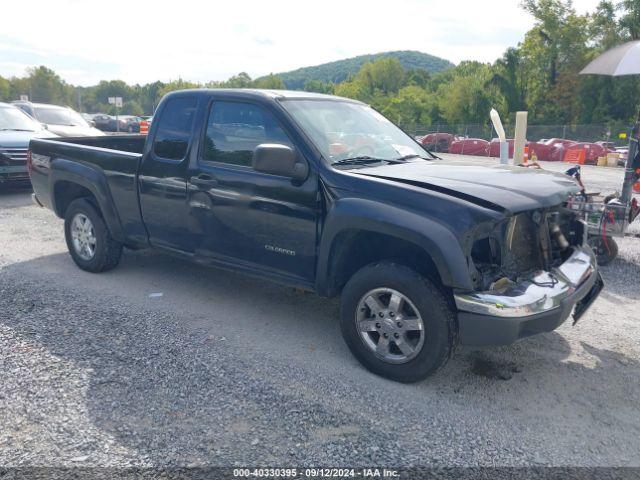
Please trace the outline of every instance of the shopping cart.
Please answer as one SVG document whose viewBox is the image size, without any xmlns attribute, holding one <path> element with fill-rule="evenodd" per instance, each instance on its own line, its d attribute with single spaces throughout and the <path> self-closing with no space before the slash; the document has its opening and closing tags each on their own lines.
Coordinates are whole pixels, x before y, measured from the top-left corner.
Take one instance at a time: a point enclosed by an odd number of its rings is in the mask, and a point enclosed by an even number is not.
<svg viewBox="0 0 640 480">
<path fill-rule="evenodd" d="M 596 254 L 599 265 L 605 265 L 611 262 L 618 254 L 618 246 L 614 238 L 618 237 L 631 236 L 640 238 L 640 234 L 628 233 L 628 226 L 640 215 L 640 208 L 637 198 L 633 198 L 628 202 L 623 203 L 620 199 L 613 195 L 604 197 L 597 193 L 573 197 L 567 203 L 567 208 L 578 212 L 587 224 L 588 232 L 588 242 Z"/>
</svg>

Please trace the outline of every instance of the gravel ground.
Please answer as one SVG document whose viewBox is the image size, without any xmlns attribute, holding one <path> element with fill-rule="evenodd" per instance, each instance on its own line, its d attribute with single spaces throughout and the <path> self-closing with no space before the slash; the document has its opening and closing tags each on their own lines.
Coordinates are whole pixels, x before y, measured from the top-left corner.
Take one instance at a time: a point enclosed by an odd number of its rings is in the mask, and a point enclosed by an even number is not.
<svg viewBox="0 0 640 480">
<path fill-rule="evenodd" d="M 567 323 L 557 331 L 531 338 L 509 347 L 481 350 L 461 349 L 438 375 L 420 384 L 401 385 L 374 376 L 359 366 L 342 342 L 337 321 L 337 302 L 247 277 L 181 262 L 151 251 L 127 252 L 115 271 L 93 276 L 76 268 L 65 250 L 61 222 L 50 211 L 31 206 L 28 191 L 3 191 L 0 200 L 0 466 L 118 466 L 269 465 L 524 466 L 640 466 L 640 343 L 640 239 L 620 241 L 620 258 L 602 270 L 608 287 L 576 328 Z M 585 169 L 586 184 L 609 190 L 621 180 L 621 169 Z"/>
</svg>

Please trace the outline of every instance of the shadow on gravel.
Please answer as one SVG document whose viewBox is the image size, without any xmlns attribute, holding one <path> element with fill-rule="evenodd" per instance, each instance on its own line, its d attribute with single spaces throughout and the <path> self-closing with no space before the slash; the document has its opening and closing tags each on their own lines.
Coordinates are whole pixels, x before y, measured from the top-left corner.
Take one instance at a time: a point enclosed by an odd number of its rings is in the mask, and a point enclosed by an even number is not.
<svg viewBox="0 0 640 480">
<path fill-rule="evenodd" d="M 400 443 L 415 449 L 422 435 L 434 435 L 432 428 L 423 432 L 419 425 L 436 425 L 442 406 L 480 416 L 503 412 L 517 421 L 544 405 L 546 417 L 556 412 L 560 422 L 572 423 L 578 415 L 597 416 L 613 422 L 611 409 L 623 408 L 640 395 L 638 384 L 627 379 L 640 368 L 639 362 L 621 353 L 582 343 L 582 349 L 595 360 L 591 367 L 571 360 L 572 349 L 564 336 L 555 332 L 527 339 L 513 346 L 479 351 L 462 350 L 436 377 L 415 385 L 397 385 L 368 374 L 354 362 L 344 346 L 329 348 L 340 341 L 333 303 L 313 296 L 295 294 L 289 289 L 242 276 L 187 264 L 156 254 L 129 252 L 121 268 L 104 275 L 83 276 L 92 280 L 91 288 L 63 289 L 42 281 L 25 280 L 25 271 L 58 270 L 60 276 L 74 267 L 64 253 L 9 266 L 0 272 L 0 311 L 16 313 L 0 316 L 0 322 L 28 340 L 39 343 L 50 353 L 89 375 L 85 402 L 93 424 L 154 463 L 161 465 L 199 463 L 229 464 L 233 462 L 272 464 L 284 461 L 303 462 L 312 457 L 328 462 L 353 450 L 379 452 L 369 459 L 382 458 L 392 464 L 403 461 L 402 452 L 387 450 Z M 228 341 L 214 330 L 186 325 L 171 315 L 127 302 L 109 282 L 119 278 L 121 293 L 133 282 L 146 282 L 153 289 L 154 279 L 169 275 L 176 284 L 192 285 L 192 302 L 207 302 L 211 312 L 235 308 L 239 317 L 225 320 L 243 323 L 241 328 L 259 330 L 268 322 L 273 351 L 267 356 L 253 350 L 251 339 Z M 398 394 L 436 400 L 439 411 L 413 409 L 403 410 L 407 424 L 420 427 L 409 437 L 394 425 L 360 411 L 362 406 L 383 399 L 382 409 L 397 404 Z M 358 369 L 344 378 L 333 378 L 329 371 L 320 383 L 289 340 L 306 346 L 316 363 L 338 354 L 346 369 Z M 105 298 L 95 300 L 104 283 Z M 638 428 L 637 421 L 629 419 L 629 428 Z M 424 451 L 424 462 L 434 460 Z M 570 333 L 579 339 L 578 327 Z M 600 411 L 605 400 L 608 411 Z"/>
<path fill-rule="evenodd" d="M 32 190 L 30 185 L 9 185 L 0 183 L 0 209 L 4 208 L 19 207 L 30 205 L 32 204 L 31 197 Z"/>
<path fill-rule="evenodd" d="M 605 282 L 605 288 L 601 294 L 605 297 L 611 299 L 613 298 L 611 294 L 624 297 L 629 300 L 636 301 L 640 299 L 640 295 L 638 291 L 638 279 L 640 279 L 640 264 L 620 256 L 609 265 L 600 268 Z M 640 239 L 633 239 L 639 243 Z"/>
</svg>

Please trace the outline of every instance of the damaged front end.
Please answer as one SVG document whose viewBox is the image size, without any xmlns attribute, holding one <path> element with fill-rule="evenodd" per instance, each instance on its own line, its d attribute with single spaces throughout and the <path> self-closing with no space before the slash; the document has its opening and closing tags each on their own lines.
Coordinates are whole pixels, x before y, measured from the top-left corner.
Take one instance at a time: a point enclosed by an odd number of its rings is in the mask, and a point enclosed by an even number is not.
<svg viewBox="0 0 640 480">
<path fill-rule="evenodd" d="M 456 292 L 455 301 L 459 312 L 459 324 L 462 343 L 477 345 L 510 343 L 520 338 L 545 331 L 551 331 L 564 322 L 578 302 L 588 297 L 589 304 L 596 297 L 602 287 L 595 256 L 586 243 L 587 227 L 575 214 L 562 206 L 552 208 L 535 210 L 512 215 L 482 232 L 476 232 L 468 257 L 471 278 L 476 288 L 474 292 Z M 586 308 L 576 308 L 577 313 L 582 314 Z"/>
</svg>

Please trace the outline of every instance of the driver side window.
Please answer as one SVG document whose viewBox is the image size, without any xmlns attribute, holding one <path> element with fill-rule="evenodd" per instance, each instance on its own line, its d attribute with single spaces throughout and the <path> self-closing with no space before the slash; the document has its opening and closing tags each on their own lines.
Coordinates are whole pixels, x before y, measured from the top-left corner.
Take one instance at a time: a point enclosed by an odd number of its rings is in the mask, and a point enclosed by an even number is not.
<svg viewBox="0 0 640 480">
<path fill-rule="evenodd" d="M 265 143 L 274 143 L 292 146 L 292 143 L 271 113 L 256 105 L 238 102 L 216 101 L 212 105 L 209 113 L 202 160 L 244 166 L 251 166 L 253 151 L 259 145 Z"/>
</svg>

